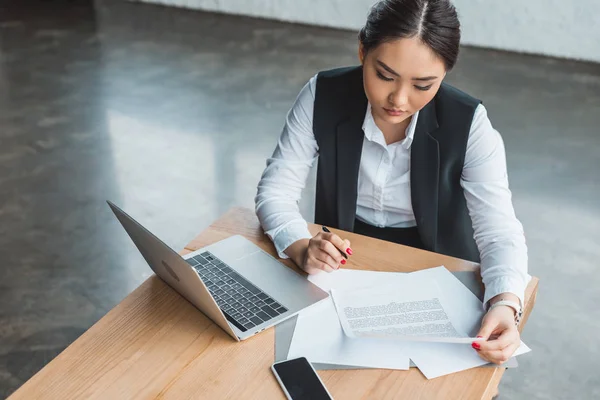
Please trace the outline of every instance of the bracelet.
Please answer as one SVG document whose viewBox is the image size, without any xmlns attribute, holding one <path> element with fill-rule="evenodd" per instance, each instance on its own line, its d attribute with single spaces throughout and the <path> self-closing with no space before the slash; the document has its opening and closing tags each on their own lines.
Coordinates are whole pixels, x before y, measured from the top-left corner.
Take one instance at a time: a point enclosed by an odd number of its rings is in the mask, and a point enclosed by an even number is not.
<svg viewBox="0 0 600 400">
<path fill-rule="evenodd" d="M 507 306 L 511 308 L 515 311 L 515 325 L 517 325 L 518 326 L 521 320 L 522 316 L 522 310 L 521 306 L 517 303 L 513 301 L 505 300 L 501 299 L 493 304 L 489 309 L 488 311 L 489 311 L 496 307 L 501 306 Z"/>
</svg>

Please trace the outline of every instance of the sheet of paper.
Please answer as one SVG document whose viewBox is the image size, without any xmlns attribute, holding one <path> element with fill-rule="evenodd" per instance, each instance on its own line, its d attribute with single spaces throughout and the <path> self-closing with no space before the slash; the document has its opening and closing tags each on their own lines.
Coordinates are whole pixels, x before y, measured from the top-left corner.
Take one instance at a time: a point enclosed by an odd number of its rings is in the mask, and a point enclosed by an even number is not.
<svg viewBox="0 0 600 400">
<path fill-rule="evenodd" d="M 280 323 L 275 326 L 275 362 L 286 360 L 294 331 L 296 325 L 297 315 Z M 481 300 L 483 297 L 483 289 L 480 282 L 477 278 L 478 272 L 463 271 L 461 272 L 451 272 L 456 278 Z M 336 364 L 312 363 L 313 367 L 318 370 L 355 369 L 360 369 L 365 367 L 351 366 Z M 505 368 L 518 368 L 518 364 L 517 357 L 513 357 L 501 366 Z M 488 363 L 480 367 L 483 368 L 498 368 L 495 364 Z M 417 366 L 411 360 L 410 367 L 413 368 Z"/>
<path fill-rule="evenodd" d="M 441 291 L 441 302 L 445 305 L 445 310 L 457 330 L 471 337 L 475 337 L 479 330 L 482 317 L 484 316 L 484 310 L 482 302 L 448 270 L 444 266 L 437 267 L 410 273 L 413 284 L 417 287 L 425 286 L 429 282 L 436 281 Z"/>
<path fill-rule="evenodd" d="M 481 320 L 484 315 L 483 303 L 470 291 L 451 273 L 444 266 L 410 273 L 412 274 L 415 285 L 422 285 L 431 280 L 436 280 L 442 291 L 442 299 L 447 311 L 457 330 L 464 332 L 471 336 L 476 336 L 481 324 Z M 469 346 L 459 346 L 442 343 L 412 343 L 409 350 L 410 358 L 425 376 L 430 379 L 464 370 L 481 366 L 487 363 Z M 517 356 L 531 351 L 522 341 L 521 345 L 515 354 Z"/>
<path fill-rule="evenodd" d="M 346 335 L 351 338 L 374 337 L 393 340 L 412 341 L 439 342 L 469 344 L 480 339 L 467 337 L 463 334 L 458 332 L 449 318 L 440 300 L 441 294 L 439 287 L 435 281 L 431 281 L 421 286 L 410 285 L 413 279 L 410 275 L 405 277 L 409 285 L 375 288 L 360 290 L 345 291 L 331 290 L 333 300 L 342 327 Z"/>
<path fill-rule="evenodd" d="M 314 307 L 300 313 L 289 350 L 288 358 L 303 356 L 314 362 L 378 368 L 408 369 L 408 356 L 429 379 L 486 364 L 470 346 L 442 343 L 426 343 L 412 342 L 403 344 L 392 341 L 370 338 L 351 339 L 344 334 L 338 318 L 334 304 L 331 298 Z M 456 330 L 469 336 L 476 336 L 484 311 L 481 301 L 444 267 L 437 267 L 408 274 L 351 270 L 342 269 L 331 273 L 322 273 L 309 276 L 309 280 L 326 291 L 332 289 L 341 291 L 404 285 L 406 275 L 410 276 L 412 285 L 418 287 L 434 281 L 438 283 L 441 293 L 440 299 Z M 529 351 L 523 343 L 516 355 Z"/>
<path fill-rule="evenodd" d="M 407 273 L 385 272 L 358 270 L 340 269 L 329 273 L 323 272 L 308 276 L 308 280 L 323 290 L 329 292 L 332 288 L 340 291 L 367 288 L 379 287 L 383 284 L 393 285 L 398 282 L 402 282 Z"/>
<path fill-rule="evenodd" d="M 469 346 L 448 344 L 444 343 L 412 343 L 409 350 L 411 359 L 427 379 L 431 379 L 457 372 L 485 365 L 487 362 L 480 358 L 477 353 Z M 519 349 L 515 352 L 514 356 L 518 356 L 531 351 L 522 341 Z"/>
<path fill-rule="evenodd" d="M 330 297 L 316 305 L 302 312 L 298 317 L 287 358 L 306 357 L 309 361 L 317 363 L 336 364 L 363 367 L 393 369 L 405 370 L 409 369 L 409 360 L 404 344 L 368 338 L 354 339 L 349 338 L 344 334 L 339 322 L 335 308 Z"/>
</svg>

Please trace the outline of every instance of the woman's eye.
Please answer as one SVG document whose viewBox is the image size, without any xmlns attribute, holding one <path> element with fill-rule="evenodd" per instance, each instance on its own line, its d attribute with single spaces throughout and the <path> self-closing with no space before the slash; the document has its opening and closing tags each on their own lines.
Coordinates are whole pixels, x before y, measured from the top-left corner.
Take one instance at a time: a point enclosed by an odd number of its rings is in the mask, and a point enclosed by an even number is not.
<svg viewBox="0 0 600 400">
<path fill-rule="evenodd" d="M 392 81 L 393 79 L 394 78 L 389 78 L 383 75 L 381 72 L 377 71 L 377 76 L 381 79 L 385 81 Z"/>
<path fill-rule="evenodd" d="M 432 83 L 431 85 L 425 86 L 421 86 L 415 85 L 414 87 L 419 90 L 421 91 L 425 91 L 429 90 L 432 86 Z"/>
</svg>

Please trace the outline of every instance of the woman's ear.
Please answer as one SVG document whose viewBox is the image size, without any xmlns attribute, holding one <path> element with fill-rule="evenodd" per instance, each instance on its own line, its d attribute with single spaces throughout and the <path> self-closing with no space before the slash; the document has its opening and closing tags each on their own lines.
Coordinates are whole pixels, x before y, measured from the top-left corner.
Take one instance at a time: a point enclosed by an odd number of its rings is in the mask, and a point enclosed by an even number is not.
<svg viewBox="0 0 600 400">
<path fill-rule="evenodd" d="M 361 65 L 364 65 L 365 55 L 365 50 L 363 45 L 360 41 L 359 43 L 358 50 L 358 55 Z"/>
</svg>

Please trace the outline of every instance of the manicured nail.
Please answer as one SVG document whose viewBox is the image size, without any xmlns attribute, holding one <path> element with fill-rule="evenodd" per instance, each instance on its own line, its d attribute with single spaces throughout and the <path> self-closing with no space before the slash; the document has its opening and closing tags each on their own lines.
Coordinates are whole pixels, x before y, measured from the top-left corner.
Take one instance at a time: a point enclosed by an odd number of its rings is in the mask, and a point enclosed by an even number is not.
<svg viewBox="0 0 600 400">
<path fill-rule="evenodd" d="M 342 259 L 341 262 L 342 265 L 345 265 L 346 264 L 346 260 L 344 259 Z"/>
<path fill-rule="evenodd" d="M 480 348 L 480 347 L 479 343 L 475 342 L 473 342 L 472 345 L 473 348 L 477 350 L 481 349 Z"/>
<path fill-rule="evenodd" d="M 346 252 L 348 255 L 352 255 L 353 253 L 351 248 L 347 248 L 346 251 Z"/>
<path fill-rule="evenodd" d="M 475 336 L 478 338 L 483 338 L 483 336 Z"/>
</svg>

